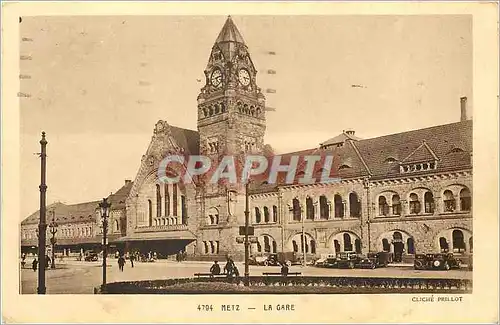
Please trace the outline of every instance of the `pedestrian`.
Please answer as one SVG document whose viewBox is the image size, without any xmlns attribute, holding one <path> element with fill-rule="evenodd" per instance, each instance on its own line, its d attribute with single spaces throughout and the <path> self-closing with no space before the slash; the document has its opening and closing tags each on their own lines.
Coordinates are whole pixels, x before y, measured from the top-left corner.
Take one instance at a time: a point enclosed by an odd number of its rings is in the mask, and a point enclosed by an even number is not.
<svg viewBox="0 0 500 325">
<path fill-rule="evenodd" d="M 26 263 L 26 256 L 24 253 L 21 258 L 21 264 L 22 268 L 24 268 Z"/>
<path fill-rule="evenodd" d="M 231 277 L 233 274 L 233 269 L 234 265 L 231 259 L 228 256 L 226 264 L 224 268 L 224 273 L 227 274 L 228 277 Z"/>
<path fill-rule="evenodd" d="M 123 256 L 120 256 L 118 259 L 119 270 L 123 272 L 124 271 L 125 259 L 124 260 Z"/>
<path fill-rule="evenodd" d="M 233 273 L 236 278 L 238 278 L 240 274 L 239 275 L 239 271 L 236 265 L 233 263 Z"/>
<path fill-rule="evenodd" d="M 286 262 L 284 262 L 283 264 L 282 262 L 281 270 L 281 274 L 284 278 L 285 277 L 288 275 L 289 270 L 288 266 Z"/>
<path fill-rule="evenodd" d="M 48 269 L 51 261 L 50 257 L 47 255 L 45 257 L 45 268 Z"/>
<path fill-rule="evenodd" d="M 214 261 L 214 263 L 211 267 L 210 269 L 210 273 L 213 275 L 211 276 L 215 275 L 219 275 L 221 270 L 220 268 L 220 264 L 219 266 L 218 261 Z"/>
<path fill-rule="evenodd" d="M 38 261 L 36 257 L 35 257 L 32 263 L 32 267 L 33 271 L 37 272 L 35 271 L 37 271 Z"/>
<path fill-rule="evenodd" d="M 131 267 L 134 268 L 134 262 L 135 258 L 134 254 L 130 254 L 129 259 L 131 263 Z"/>
</svg>

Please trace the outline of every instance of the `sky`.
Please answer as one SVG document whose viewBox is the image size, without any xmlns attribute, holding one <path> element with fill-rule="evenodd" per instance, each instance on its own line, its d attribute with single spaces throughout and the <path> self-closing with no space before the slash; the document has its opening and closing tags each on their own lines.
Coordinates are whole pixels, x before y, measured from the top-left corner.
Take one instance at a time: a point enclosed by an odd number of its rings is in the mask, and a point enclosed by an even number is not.
<svg viewBox="0 0 500 325">
<path fill-rule="evenodd" d="M 20 54 L 32 58 L 20 61 L 20 74 L 31 77 L 20 81 L 20 92 L 32 97 L 20 97 L 21 145 L 21 220 L 39 208 L 40 161 L 37 156 L 41 131 L 47 132 L 47 202 L 76 203 L 100 199 L 119 189 L 126 179 L 134 179 L 152 136 L 155 123 L 161 119 L 172 125 L 196 130 L 197 112 L 197 97 L 205 79 L 203 74 L 212 46 L 227 17 L 223 16 L 57 16 L 51 17 L 24 17 L 20 27 Z M 277 109 L 267 113 L 266 141 L 279 153 L 311 148 L 347 129 L 353 129 L 360 138 L 367 138 L 460 121 L 460 97 L 467 96 L 469 104 L 468 116 L 472 116 L 472 21 L 470 16 L 232 16 L 243 37 L 258 71 L 257 84 L 263 89 L 275 89 L 275 93 L 266 95 L 266 105 Z M 268 69 L 277 71 L 274 75 L 265 74 Z"/>
</svg>

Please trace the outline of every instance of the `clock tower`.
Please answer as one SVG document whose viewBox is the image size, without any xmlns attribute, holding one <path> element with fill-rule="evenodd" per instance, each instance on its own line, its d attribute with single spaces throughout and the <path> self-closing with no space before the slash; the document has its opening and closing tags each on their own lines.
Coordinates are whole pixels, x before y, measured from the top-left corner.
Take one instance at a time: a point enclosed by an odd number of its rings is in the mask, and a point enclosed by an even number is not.
<svg viewBox="0 0 500 325">
<path fill-rule="evenodd" d="M 198 97 L 198 129 L 200 136 L 200 154 L 211 157 L 213 164 L 226 155 L 240 156 L 246 154 L 262 152 L 265 129 L 265 98 L 257 84 L 256 79 L 257 71 L 250 56 L 249 50 L 230 15 L 226 21 L 213 46 L 210 55 L 205 71 L 205 84 Z"/>
</svg>

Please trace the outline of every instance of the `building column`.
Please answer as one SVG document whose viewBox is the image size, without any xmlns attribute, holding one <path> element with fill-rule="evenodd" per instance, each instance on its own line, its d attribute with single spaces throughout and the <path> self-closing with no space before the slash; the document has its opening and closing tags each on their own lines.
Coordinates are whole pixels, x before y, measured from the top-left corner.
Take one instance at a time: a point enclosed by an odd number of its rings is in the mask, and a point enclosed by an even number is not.
<svg viewBox="0 0 500 325">
<path fill-rule="evenodd" d="M 443 212 L 442 210 L 443 208 L 441 202 L 441 197 L 434 197 L 434 215 L 436 215 Z"/>
<path fill-rule="evenodd" d="M 349 218 L 351 217 L 350 208 L 350 202 L 349 197 L 347 200 L 343 201 L 344 205 L 344 209 L 345 217 Z"/>
<path fill-rule="evenodd" d="M 458 193 L 455 197 L 455 211 L 460 211 L 460 196 Z M 464 239 L 465 241 L 465 236 Z"/>
<path fill-rule="evenodd" d="M 343 208 L 343 215 L 340 217 L 343 218 L 349 217 L 348 210 L 348 203 L 347 205 L 346 200 L 342 200 Z"/>
</svg>

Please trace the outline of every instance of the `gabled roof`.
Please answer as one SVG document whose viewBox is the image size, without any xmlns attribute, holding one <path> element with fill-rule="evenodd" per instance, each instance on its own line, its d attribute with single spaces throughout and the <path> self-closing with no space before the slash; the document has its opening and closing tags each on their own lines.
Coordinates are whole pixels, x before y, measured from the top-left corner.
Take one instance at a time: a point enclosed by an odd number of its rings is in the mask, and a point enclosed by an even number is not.
<svg viewBox="0 0 500 325">
<path fill-rule="evenodd" d="M 112 194 L 108 197 L 108 199 L 111 204 L 111 209 L 118 209 L 125 208 L 125 201 L 128 196 L 134 182 L 126 180 L 125 185 L 120 188 L 116 193 Z"/>
<path fill-rule="evenodd" d="M 351 134 L 345 133 L 347 132 L 342 132 L 342 133 L 332 138 L 331 138 L 320 144 L 320 146 L 325 147 L 336 144 L 343 143 L 348 139 L 356 141 L 360 140 L 362 139 Z"/>
<path fill-rule="evenodd" d="M 52 214 L 54 212 L 55 220 L 58 224 L 71 223 L 82 223 L 95 221 L 95 212 L 100 201 L 92 201 L 81 203 L 68 205 L 60 202 L 49 205 L 46 209 L 46 219 L 48 224 L 52 219 Z M 39 211 L 36 211 L 21 222 L 22 225 L 34 224 L 38 224 L 40 216 Z"/>
<path fill-rule="evenodd" d="M 404 159 L 403 159 L 402 163 L 414 163 L 432 161 L 438 160 L 438 158 L 432 150 L 427 144 L 424 139 L 421 145 L 414 150 L 411 154 Z"/>
</svg>

